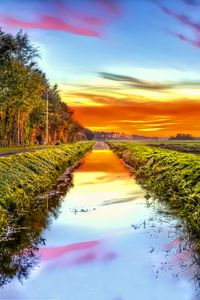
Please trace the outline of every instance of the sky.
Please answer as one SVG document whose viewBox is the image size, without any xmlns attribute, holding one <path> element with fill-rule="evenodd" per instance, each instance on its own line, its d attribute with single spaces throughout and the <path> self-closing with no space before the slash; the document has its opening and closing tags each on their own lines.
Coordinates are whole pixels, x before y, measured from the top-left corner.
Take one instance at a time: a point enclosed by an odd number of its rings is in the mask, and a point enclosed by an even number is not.
<svg viewBox="0 0 200 300">
<path fill-rule="evenodd" d="M 179 133 L 189 133 L 195 136 L 200 136 L 199 116 L 200 108 L 200 0 L 42 0 L 0 0 L 0 25 L 4 31 L 15 33 L 21 29 L 28 34 L 32 42 L 39 50 L 41 57 L 39 63 L 40 68 L 46 73 L 52 84 L 58 84 L 62 99 L 74 110 L 74 116 L 83 126 L 96 131 L 118 131 L 132 134 L 167 137 Z"/>
</svg>

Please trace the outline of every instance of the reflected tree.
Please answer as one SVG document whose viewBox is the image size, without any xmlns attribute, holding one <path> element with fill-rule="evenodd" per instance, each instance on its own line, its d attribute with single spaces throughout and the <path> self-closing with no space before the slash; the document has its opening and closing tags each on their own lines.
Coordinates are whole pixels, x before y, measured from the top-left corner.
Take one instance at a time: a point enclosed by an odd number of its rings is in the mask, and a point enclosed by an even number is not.
<svg viewBox="0 0 200 300">
<path fill-rule="evenodd" d="M 63 199 L 63 197 L 73 185 L 72 180 L 72 175 L 66 174 L 67 175 L 62 177 L 55 188 L 47 194 L 34 200 L 33 199 L 27 203 L 21 203 L 20 210 L 16 208 L 12 214 L 7 215 L 6 225 L 0 235 L 0 285 L 1 287 L 9 283 L 12 279 L 16 278 L 21 282 L 28 277 L 30 273 L 39 263 L 39 247 L 45 245 L 45 241 L 42 235 L 43 231 L 51 224 L 52 220 L 58 217 Z"/>
</svg>

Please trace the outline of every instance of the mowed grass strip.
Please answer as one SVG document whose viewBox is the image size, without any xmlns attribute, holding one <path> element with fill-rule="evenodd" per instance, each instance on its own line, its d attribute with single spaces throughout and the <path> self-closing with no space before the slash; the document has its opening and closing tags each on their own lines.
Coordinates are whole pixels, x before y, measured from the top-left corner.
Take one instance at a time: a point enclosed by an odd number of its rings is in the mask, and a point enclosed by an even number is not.
<svg viewBox="0 0 200 300">
<path fill-rule="evenodd" d="M 80 142 L 70 145 L 61 145 L 51 149 L 46 149 L 33 152 L 14 155 L 0 158 L 0 224 L 7 213 L 14 213 L 16 209 L 20 211 L 20 207 L 24 207 L 24 202 L 33 201 L 35 196 L 46 191 L 51 188 L 56 179 L 63 173 L 66 168 L 73 165 L 77 161 L 81 159 L 87 151 L 88 152 L 92 147 L 95 142 Z"/>
<path fill-rule="evenodd" d="M 166 201 L 169 205 L 172 212 L 181 217 L 187 222 L 187 226 L 189 231 L 196 240 L 196 246 L 200 251 L 200 157 L 196 155 L 180 153 L 170 150 L 166 150 L 141 144 L 129 142 L 110 142 L 108 143 L 112 150 L 118 154 L 123 160 L 134 168 L 136 177 L 141 184 L 145 187 L 150 194 L 156 196 L 162 201 Z"/>
</svg>

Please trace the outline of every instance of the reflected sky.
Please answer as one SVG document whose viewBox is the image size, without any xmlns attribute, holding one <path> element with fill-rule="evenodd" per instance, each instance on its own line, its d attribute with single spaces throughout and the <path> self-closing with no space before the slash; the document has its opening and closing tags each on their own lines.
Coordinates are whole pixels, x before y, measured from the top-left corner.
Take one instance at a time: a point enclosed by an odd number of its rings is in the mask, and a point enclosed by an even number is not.
<svg viewBox="0 0 200 300">
<path fill-rule="evenodd" d="M 94 150 L 85 157 L 82 164 L 74 174 L 74 186 L 65 197 L 58 217 L 45 231 L 43 236 L 46 240 L 46 246 L 42 246 L 37 253 L 40 258 L 40 263 L 32 272 L 29 278 L 22 285 L 16 280 L 0 291 L 0 299 L 30 299 L 109 300 L 130 300 L 134 299 L 147 300 L 178 300 L 197 300 L 194 282 L 190 281 L 196 272 L 195 267 L 188 268 L 192 262 L 191 252 L 186 248 L 181 249 L 182 240 L 176 232 L 175 227 L 178 221 L 166 216 L 157 214 L 156 205 L 147 206 L 144 191 L 136 184 L 123 164 L 110 150 Z"/>
</svg>

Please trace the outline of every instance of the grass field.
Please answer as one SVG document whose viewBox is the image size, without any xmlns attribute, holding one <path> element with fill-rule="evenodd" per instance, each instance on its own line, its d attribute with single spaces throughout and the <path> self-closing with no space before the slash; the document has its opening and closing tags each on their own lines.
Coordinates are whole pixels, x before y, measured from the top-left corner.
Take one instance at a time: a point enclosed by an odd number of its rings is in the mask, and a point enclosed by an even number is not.
<svg viewBox="0 0 200 300">
<path fill-rule="evenodd" d="M 164 149 L 174 150 L 179 152 L 196 154 L 200 154 L 200 141 L 154 141 L 156 142 L 151 142 L 145 143 L 151 146 L 158 147 Z"/>
<path fill-rule="evenodd" d="M 200 175 L 200 158 L 198 155 L 190 154 L 186 154 L 170 150 L 160 149 L 160 148 L 132 142 L 109 142 L 110 147 L 126 162 L 134 168 L 136 177 L 138 180 L 146 189 L 150 194 L 169 204 L 171 211 L 185 220 L 189 231 L 196 241 L 195 242 L 196 247 L 200 250 Z"/>
</svg>

